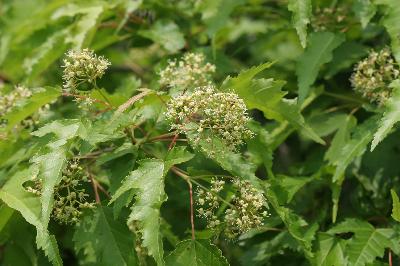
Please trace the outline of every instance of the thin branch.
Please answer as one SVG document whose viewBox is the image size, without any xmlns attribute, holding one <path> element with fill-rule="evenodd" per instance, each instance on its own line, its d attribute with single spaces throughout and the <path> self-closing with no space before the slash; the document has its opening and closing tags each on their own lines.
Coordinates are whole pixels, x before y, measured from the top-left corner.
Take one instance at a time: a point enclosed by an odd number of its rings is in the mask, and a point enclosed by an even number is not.
<svg viewBox="0 0 400 266">
<path fill-rule="evenodd" d="M 87 172 L 89 176 L 89 178 L 92 184 L 93 190 L 94 190 L 96 203 L 99 204 L 101 203 L 98 191 L 98 187 L 96 182 L 88 166 L 87 171 Z"/>
<path fill-rule="evenodd" d="M 190 216 L 191 226 L 192 236 L 192 240 L 195 240 L 195 236 L 194 221 L 194 217 L 193 202 L 193 198 L 192 185 L 190 181 L 188 180 L 187 182 L 189 187 L 190 201 Z"/>
<path fill-rule="evenodd" d="M 116 113 L 121 113 L 125 111 L 127 109 L 137 101 L 147 95 L 152 91 L 148 89 L 142 89 L 142 92 L 132 97 L 127 101 L 118 107 Z"/>
<path fill-rule="evenodd" d="M 168 150 L 171 150 L 175 145 L 178 135 L 179 135 L 178 132 L 176 132 L 173 139 L 172 140 L 168 148 Z"/>
</svg>

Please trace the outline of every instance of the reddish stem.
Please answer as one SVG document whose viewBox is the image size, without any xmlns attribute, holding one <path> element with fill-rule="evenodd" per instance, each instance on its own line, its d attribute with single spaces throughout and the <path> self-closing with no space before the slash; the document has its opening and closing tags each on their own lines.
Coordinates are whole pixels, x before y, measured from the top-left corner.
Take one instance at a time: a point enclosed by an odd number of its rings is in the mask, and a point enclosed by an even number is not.
<svg viewBox="0 0 400 266">
<path fill-rule="evenodd" d="M 193 202 L 193 198 L 192 185 L 190 181 L 188 181 L 189 190 L 190 198 L 190 214 L 191 228 L 192 236 L 192 240 L 195 240 L 195 236 L 194 221 L 194 217 Z"/>
<path fill-rule="evenodd" d="M 174 146 L 176 142 L 178 136 L 179 134 L 177 133 L 179 132 L 175 133 L 174 137 L 171 142 L 168 148 L 168 150 L 171 150 Z"/>
<path fill-rule="evenodd" d="M 389 257 L 388 255 L 389 259 L 389 266 L 393 266 L 392 259 L 392 254 L 390 248 L 389 251 Z"/>
<path fill-rule="evenodd" d="M 98 187 L 96 182 L 91 172 L 90 171 L 89 167 L 87 171 L 88 172 L 89 178 L 92 184 L 93 190 L 94 190 L 96 203 L 100 204 L 100 199 L 98 191 Z"/>
</svg>

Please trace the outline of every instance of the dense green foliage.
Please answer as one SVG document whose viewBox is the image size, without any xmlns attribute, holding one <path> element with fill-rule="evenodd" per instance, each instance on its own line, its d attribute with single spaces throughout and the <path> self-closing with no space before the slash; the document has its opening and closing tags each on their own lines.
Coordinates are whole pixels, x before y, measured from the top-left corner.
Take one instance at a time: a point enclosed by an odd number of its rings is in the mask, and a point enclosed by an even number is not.
<svg viewBox="0 0 400 266">
<path fill-rule="evenodd" d="M 83 1 L 63 0 L 0 0 L 0 264 L 8 266 L 41 265 L 201 265 L 208 266 L 231 265 L 397 265 L 400 260 L 400 163 L 400 136 L 397 130 L 400 119 L 400 5 L 398 0 L 98 0 Z"/>
</svg>

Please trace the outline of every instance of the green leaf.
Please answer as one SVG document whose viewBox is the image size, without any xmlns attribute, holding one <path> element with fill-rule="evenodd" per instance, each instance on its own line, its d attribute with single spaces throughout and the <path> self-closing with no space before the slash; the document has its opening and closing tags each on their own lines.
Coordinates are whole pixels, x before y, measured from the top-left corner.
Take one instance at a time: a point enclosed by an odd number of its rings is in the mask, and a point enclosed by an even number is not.
<svg viewBox="0 0 400 266">
<path fill-rule="evenodd" d="M 255 176 L 256 166 L 251 163 L 246 161 L 241 154 L 236 153 L 228 149 L 221 140 L 214 136 L 212 138 L 212 143 L 208 142 L 204 139 L 200 139 L 198 143 L 199 146 L 202 151 L 214 151 L 215 154 L 211 158 L 217 163 L 225 170 L 229 172 L 234 176 L 236 176 L 244 180 L 247 180 L 253 184 L 257 188 L 261 189 L 260 180 Z M 194 141 L 194 137 L 190 133 L 186 135 L 192 143 Z"/>
<path fill-rule="evenodd" d="M 288 92 L 280 91 L 285 82 L 280 80 L 276 81 L 272 79 L 253 79 L 257 74 L 265 69 L 270 67 L 273 63 L 266 63 L 255 67 L 251 68 L 240 73 L 237 77 L 233 78 L 228 77 L 221 86 L 221 90 L 227 91 L 227 90 L 232 89 L 243 99 L 249 109 L 255 108 L 261 110 L 266 118 L 270 119 L 274 119 L 281 122 L 286 120 L 295 128 L 298 130 L 302 129 L 306 135 L 315 141 L 322 144 L 326 143 L 305 123 L 304 117 L 300 114 L 300 109 L 297 105 L 295 100 L 291 100 L 283 98 Z"/>
<path fill-rule="evenodd" d="M 136 170 L 132 171 L 130 175 L 126 177 L 121 186 L 115 193 L 110 201 L 110 204 L 127 191 L 135 189 L 136 199 L 127 223 L 138 222 L 143 241 L 142 246 L 148 249 L 148 254 L 153 256 L 158 265 L 164 265 L 162 237 L 159 232 L 160 228 L 160 208 L 163 202 L 166 201 L 167 197 L 164 190 L 164 164 L 161 160 L 151 159 L 140 161 L 139 166 Z"/>
<path fill-rule="evenodd" d="M 47 213 L 48 211 L 48 205 L 42 205 L 47 203 L 48 196 L 43 200 L 33 194 L 26 191 L 23 187 L 23 183 L 31 179 L 33 175 L 37 174 L 37 172 L 32 166 L 31 168 L 18 172 L 4 185 L 0 191 L 0 197 L 9 207 L 14 209 L 21 213 L 25 220 L 36 227 L 37 233 L 36 241 L 39 248 L 43 249 L 46 255 L 54 265 L 62 265 L 62 261 L 59 252 L 56 241 L 54 236 L 49 234 L 47 229 L 48 221 L 48 217 L 43 215 L 42 212 Z"/>
<path fill-rule="evenodd" d="M 104 11 L 104 5 L 100 2 L 95 2 L 89 6 L 85 6 L 85 4 L 69 4 L 64 6 L 59 9 L 53 14 L 52 19 L 55 20 L 59 19 L 63 17 L 75 17 L 80 15 L 76 22 L 73 24 L 66 35 L 65 42 L 71 44 L 74 49 L 81 49 L 89 46 L 89 44 L 94 33 L 101 15 Z"/>
<path fill-rule="evenodd" d="M 77 252 L 83 251 L 84 255 L 93 255 L 94 263 L 97 265 L 111 266 L 116 265 L 137 265 L 136 256 L 134 250 L 135 246 L 133 233 L 130 231 L 124 222 L 118 220 L 114 220 L 113 216 L 113 212 L 111 208 L 103 207 L 100 206 L 94 210 L 94 213 L 87 213 L 84 217 L 82 221 L 78 226 L 74 234 L 73 239 L 75 246 Z"/>
<path fill-rule="evenodd" d="M 164 48 L 171 53 L 175 53 L 184 47 L 185 43 L 184 35 L 181 32 L 178 26 L 173 21 L 167 20 L 158 20 L 152 27 L 150 30 L 142 30 L 138 33 L 144 37 L 145 37 L 150 39 Z"/>
<path fill-rule="evenodd" d="M 355 0 L 353 4 L 352 10 L 356 15 L 356 16 L 360 21 L 363 28 L 364 28 L 368 25 L 369 21 L 373 18 L 376 12 L 376 7 L 372 1 L 370 0 Z"/>
<path fill-rule="evenodd" d="M 176 145 L 173 149 L 168 152 L 165 159 L 164 158 L 165 163 L 165 167 L 164 171 L 167 171 L 174 165 L 180 164 L 186 162 L 190 160 L 195 156 L 191 153 L 186 150 L 186 147 L 182 146 L 176 147 Z"/>
<path fill-rule="evenodd" d="M 187 266 L 189 265 L 194 266 L 225 266 L 229 265 L 226 259 L 222 255 L 221 251 L 214 245 L 213 245 L 207 240 L 184 240 L 177 245 L 175 250 L 169 254 L 166 258 L 166 266 Z"/>
<path fill-rule="evenodd" d="M 342 44 L 337 48 L 333 52 L 333 58 L 327 66 L 327 72 L 325 76 L 326 79 L 332 78 L 333 76 L 341 71 L 346 71 L 362 58 L 366 56 L 368 52 L 368 48 L 360 43 L 353 41 L 347 41 Z"/>
<path fill-rule="evenodd" d="M 366 151 L 368 143 L 373 139 L 373 134 L 376 130 L 378 117 L 376 116 L 372 116 L 367 120 L 360 125 L 355 128 L 350 140 L 343 146 L 341 150 L 340 155 L 334 163 L 336 167 L 335 173 L 333 177 L 333 181 L 336 182 L 342 178 L 348 165 L 356 158 L 362 155 Z"/>
<path fill-rule="evenodd" d="M 299 103 L 302 103 L 310 93 L 311 86 L 316 80 L 321 67 L 326 63 L 332 60 L 332 53 L 345 39 L 343 35 L 336 34 L 329 32 L 316 32 L 311 35 L 309 40 L 309 44 L 307 48 L 298 60 L 296 68 L 296 73 L 298 77 L 298 84 L 299 88 L 298 92 L 299 96 Z"/>
<path fill-rule="evenodd" d="M 394 189 L 391 189 L 391 194 L 393 203 L 392 214 L 392 218 L 399 222 L 400 222 L 400 203 L 399 198 L 397 194 Z"/>
<path fill-rule="evenodd" d="M 314 264 L 320 266 L 346 266 L 348 263 L 346 256 L 346 244 L 344 240 L 337 239 L 336 237 L 325 233 L 318 233 L 317 244 L 318 246 L 315 258 Z"/>
<path fill-rule="evenodd" d="M 30 134 L 39 137 L 43 137 L 51 133 L 53 137 L 47 145 L 49 148 L 55 149 L 64 145 L 70 140 L 78 136 L 84 137 L 86 134 L 83 126 L 80 120 L 75 119 L 71 119 L 67 120 L 57 120 L 47 124 L 35 131 Z"/>
<path fill-rule="evenodd" d="M 9 130 L 26 118 L 30 116 L 39 110 L 43 106 L 53 101 L 58 98 L 61 94 L 61 89 L 57 87 L 46 87 L 42 88 L 38 88 L 33 91 L 33 95 L 26 100 L 22 102 L 12 109 L 11 112 L 4 116 L 4 118 L 7 123 L 6 130 Z"/>
<path fill-rule="evenodd" d="M 285 198 L 278 194 L 283 192 L 275 187 L 277 186 L 270 186 L 265 189 L 265 195 L 268 199 L 268 203 L 272 206 L 287 228 L 290 234 L 299 244 L 301 246 L 304 253 L 308 258 L 312 258 L 314 255 L 312 252 L 312 241 L 316 232 L 318 228 L 318 224 L 314 223 L 311 227 L 303 218 L 296 214 L 290 209 L 282 205 L 279 199 Z"/>
<path fill-rule="evenodd" d="M 271 179 L 270 182 L 276 191 L 279 190 L 281 191 L 283 198 L 278 201 L 288 204 L 293 198 L 296 193 L 305 185 L 313 179 L 313 177 L 291 177 L 283 175 L 277 175 L 276 178 Z"/>
<path fill-rule="evenodd" d="M 385 111 L 382 118 L 379 123 L 379 127 L 377 131 L 374 136 L 371 146 L 371 151 L 373 151 L 378 144 L 385 138 L 396 123 L 400 121 L 400 80 L 396 80 L 391 83 L 389 87 L 393 88 L 392 94 L 385 104 Z"/>
<path fill-rule="evenodd" d="M 340 234 L 352 232 L 354 235 L 351 239 L 347 240 L 346 251 L 350 265 L 362 266 L 368 263 L 372 263 L 378 257 L 382 258 L 386 248 L 391 248 L 396 254 L 400 249 L 399 244 L 395 237 L 396 234 L 394 230 L 389 228 L 381 228 L 377 229 L 367 222 L 355 219 L 348 219 L 332 228 L 326 233 L 333 234 Z"/>
<path fill-rule="evenodd" d="M 307 39 L 307 26 L 310 22 L 310 18 L 312 14 L 312 5 L 311 0 L 289 0 L 288 6 L 288 10 L 292 12 L 293 14 L 292 19 L 292 23 L 296 30 L 303 48 L 306 47 Z"/>
<path fill-rule="evenodd" d="M 386 29 L 391 39 L 391 45 L 392 51 L 398 64 L 400 61 L 400 41 L 399 37 L 400 31 L 400 24 L 398 23 L 398 19 L 400 16 L 400 6 L 397 0 L 376 0 L 375 3 L 379 5 L 379 4 L 387 6 L 386 12 L 381 22 Z"/>
</svg>

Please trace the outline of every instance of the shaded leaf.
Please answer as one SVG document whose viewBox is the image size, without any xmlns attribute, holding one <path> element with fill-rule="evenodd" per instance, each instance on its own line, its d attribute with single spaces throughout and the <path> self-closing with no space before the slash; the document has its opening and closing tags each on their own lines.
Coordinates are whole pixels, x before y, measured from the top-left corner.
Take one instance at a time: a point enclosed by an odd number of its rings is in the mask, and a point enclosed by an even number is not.
<svg viewBox="0 0 400 266">
<path fill-rule="evenodd" d="M 323 266 L 346 266 L 348 263 L 346 256 L 346 243 L 342 240 L 338 239 L 334 236 L 324 233 L 318 233 L 317 244 L 318 246 L 315 258 L 314 265 Z"/>
<path fill-rule="evenodd" d="M 394 237 L 396 232 L 392 229 L 386 228 L 381 228 L 377 229 L 367 222 L 354 219 L 348 219 L 332 228 L 326 233 L 333 234 L 338 234 L 351 232 L 355 234 L 351 239 L 347 240 L 346 251 L 350 265 L 361 266 L 373 262 L 378 257 L 382 258 L 386 248 L 391 248 L 394 252 L 398 252 L 400 248 L 398 241 Z"/>
<path fill-rule="evenodd" d="M 185 39 L 178 26 L 172 21 L 162 21 L 158 20 L 152 27 L 150 30 L 143 30 L 138 33 L 143 36 L 150 39 L 164 48 L 171 53 L 175 53 L 179 50 L 183 48 L 185 44 Z"/>
<path fill-rule="evenodd" d="M 332 180 L 335 182 L 342 178 L 348 165 L 356 158 L 362 155 L 366 150 L 369 143 L 373 137 L 373 133 L 376 130 L 378 117 L 376 116 L 372 116 L 361 124 L 355 127 L 351 137 L 348 142 L 345 143 L 340 152 L 340 156 L 335 160 L 334 165 L 336 166 L 336 170 Z"/>
<path fill-rule="evenodd" d="M 392 218 L 399 222 L 400 222 L 400 203 L 399 198 L 397 194 L 394 189 L 391 189 L 391 194 L 393 203 L 392 214 Z"/>
<path fill-rule="evenodd" d="M 385 111 L 379 123 L 379 127 L 374 136 L 371 146 L 371 151 L 373 151 L 378 144 L 388 135 L 390 131 L 399 120 L 400 122 L 400 80 L 394 80 L 390 85 L 391 88 L 393 88 L 392 94 L 385 104 Z"/>
<path fill-rule="evenodd" d="M 355 0 L 353 4 L 353 8 L 352 8 L 357 17 L 360 21 L 363 28 L 364 28 L 368 25 L 369 21 L 373 18 L 376 12 L 376 7 L 372 1 L 370 0 Z"/>
<path fill-rule="evenodd" d="M 194 266 L 225 266 L 229 265 L 226 259 L 222 255 L 221 251 L 214 245 L 213 245 L 207 240 L 184 240 L 177 245 L 175 250 L 169 254 L 166 258 L 166 266 L 185 266 L 189 265 Z"/>
<path fill-rule="evenodd" d="M 296 30 L 300 40 L 302 46 L 306 48 L 307 40 L 307 26 L 310 22 L 310 18 L 312 14 L 312 7 L 311 0 L 289 0 L 288 7 L 289 11 L 293 12 L 292 19 L 292 23 L 294 26 Z"/>
<path fill-rule="evenodd" d="M 147 248 L 149 255 L 153 256 L 158 265 L 164 265 L 162 237 L 159 232 L 160 228 L 160 208 L 163 202 L 166 201 L 167 197 L 164 190 L 164 163 L 160 160 L 149 159 L 139 162 L 139 167 L 130 173 L 130 175 L 126 177 L 121 186 L 115 193 L 111 199 L 110 204 L 126 192 L 135 189 L 136 200 L 132 208 L 131 214 L 128 219 L 128 224 L 138 222 L 139 226 L 139 230 L 142 236 L 143 241 L 142 243 L 143 247 Z"/>
<path fill-rule="evenodd" d="M 30 116 L 39 110 L 43 106 L 49 103 L 58 98 L 61 94 L 61 89 L 57 87 L 45 87 L 43 88 L 38 88 L 34 90 L 32 96 L 26 100 L 22 102 L 16 106 L 7 114 L 2 118 L 7 122 L 6 131 L 11 129 L 20 122 L 26 118 Z"/>
<path fill-rule="evenodd" d="M 281 122 L 286 120 L 297 130 L 302 129 L 307 136 L 319 143 L 323 144 L 324 142 L 305 122 L 304 117 L 300 114 L 300 109 L 297 105 L 295 100 L 289 100 L 282 97 L 288 93 L 280 90 L 285 83 L 284 81 L 269 79 L 253 79 L 257 74 L 263 70 L 270 67 L 272 63 L 266 63 L 255 67 L 251 68 L 240 73 L 237 77 L 233 78 L 228 77 L 224 82 L 221 87 L 222 90 L 226 90 L 233 89 L 244 101 L 249 109 L 255 108 L 261 110 L 266 118 L 270 119 L 274 119 Z"/>
<path fill-rule="evenodd" d="M 302 103 L 310 93 L 311 86 L 316 80 L 321 67 L 326 63 L 332 60 L 332 52 L 345 40 L 343 35 L 336 34 L 329 32 L 316 32 L 311 35 L 309 40 L 309 44 L 307 48 L 298 60 L 296 68 L 296 72 L 298 79 L 298 85 L 299 103 Z"/>
<path fill-rule="evenodd" d="M 75 248 L 77 252 L 82 251 L 86 255 L 93 253 L 96 265 L 137 265 L 136 256 L 134 250 L 135 246 L 133 233 L 130 231 L 124 222 L 118 220 L 114 220 L 112 208 L 98 206 L 94 211 L 86 214 L 76 230 L 74 234 L 73 240 L 75 244 Z"/>
</svg>

